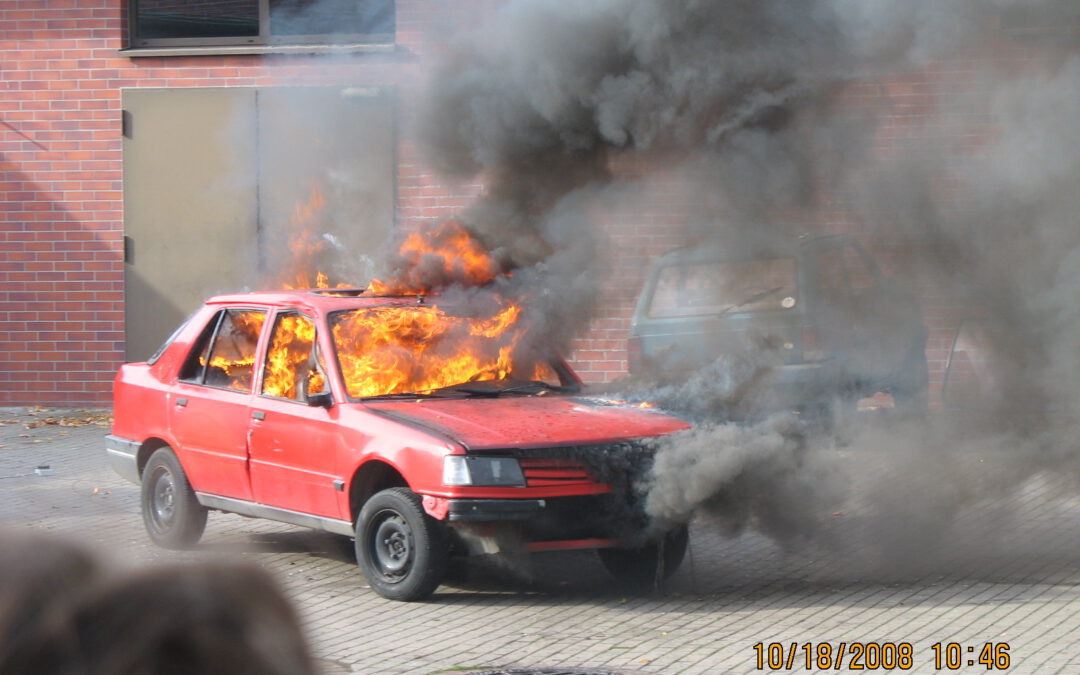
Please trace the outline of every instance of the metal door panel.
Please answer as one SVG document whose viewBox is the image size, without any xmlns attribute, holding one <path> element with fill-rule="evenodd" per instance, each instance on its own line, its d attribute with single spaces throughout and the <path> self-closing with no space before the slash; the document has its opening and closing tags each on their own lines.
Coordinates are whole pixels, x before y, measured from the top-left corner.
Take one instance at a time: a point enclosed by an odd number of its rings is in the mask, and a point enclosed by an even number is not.
<svg viewBox="0 0 1080 675">
<path fill-rule="evenodd" d="M 123 89 L 124 125 L 123 156 L 124 169 L 125 287 L 126 360 L 146 360 L 178 324 L 210 294 L 240 289 L 253 278 L 257 221 L 255 127 L 249 122 L 254 118 L 255 90 L 241 88 Z"/>
<path fill-rule="evenodd" d="M 260 190 L 261 253 L 269 277 L 288 263 L 290 242 L 297 243 L 304 227 L 309 228 L 307 244 L 320 250 L 309 254 L 309 264 L 330 275 L 332 283 L 366 284 L 372 272 L 369 256 L 386 241 L 394 220 L 396 139 L 392 90 L 381 88 L 303 87 L 277 87 L 258 90 L 259 177 L 261 185 L 274 187 Z M 296 214 L 307 206 L 306 221 Z M 315 190 L 321 198 L 321 204 L 311 198 Z"/>
</svg>

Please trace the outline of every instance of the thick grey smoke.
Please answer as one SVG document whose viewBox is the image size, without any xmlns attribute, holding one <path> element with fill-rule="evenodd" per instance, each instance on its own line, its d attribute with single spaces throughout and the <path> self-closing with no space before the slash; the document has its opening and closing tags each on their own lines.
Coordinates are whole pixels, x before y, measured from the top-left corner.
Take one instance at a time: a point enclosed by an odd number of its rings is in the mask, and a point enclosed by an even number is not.
<svg viewBox="0 0 1080 675">
<path fill-rule="evenodd" d="M 748 423 L 727 422 L 726 413 L 768 365 L 768 355 L 746 361 L 722 359 L 682 386 L 634 391 L 695 417 L 699 427 L 664 444 L 645 489 L 650 512 L 661 522 L 683 521 L 702 507 L 718 513 L 735 528 L 755 526 L 789 544 L 808 538 L 854 548 L 887 531 L 880 548 L 919 552 L 946 537 L 952 516 L 1023 488 L 1032 477 L 1050 475 L 1074 490 L 1080 473 L 1076 439 L 1080 373 L 1080 189 L 1080 57 L 1053 41 L 1033 40 L 1021 46 L 1041 65 L 1022 72 L 997 69 L 996 50 L 1020 50 L 998 27 L 1003 18 L 1027 11 L 1066 12 L 1066 0 L 821 0 L 817 2 L 609 0 L 585 3 L 512 0 L 478 38 L 463 41 L 435 76 L 424 131 L 431 158 L 448 174 L 485 177 L 489 191 L 464 217 L 538 298 L 559 342 L 590 318 L 598 280 L 608 271 L 595 265 L 598 238 L 593 218 L 598 196 L 641 192 L 621 179 L 627 160 L 648 167 L 634 177 L 641 185 L 652 171 L 674 173 L 694 199 L 695 234 L 719 233 L 734 238 L 788 219 L 812 223 L 825 201 L 838 202 L 878 238 L 907 242 L 916 260 L 906 268 L 925 295 L 969 308 L 993 348 L 995 395 L 979 402 L 989 417 L 962 420 L 942 413 L 931 426 L 866 415 L 828 435 L 786 414 Z M 886 118 L 899 112 L 852 104 L 850 84 L 887 81 L 954 58 L 966 66 L 942 75 L 932 103 L 950 123 L 899 134 L 888 153 L 876 148 Z M 837 533 L 829 516 L 857 508 L 865 526 Z M 851 532 L 878 532 L 853 542 Z"/>
<path fill-rule="evenodd" d="M 851 0 L 799 3 L 774 0 L 675 3 L 652 0 L 607 0 L 585 3 L 519 0 L 506 3 L 477 35 L 460 41 L 431 79 L 430 97 L 421 128 L 432 163 L 450 175 L 484 177 L 489 190 L 463 218 L 510 267 L 533 269 L 542 275 L 553 302 L 547 326 L 581 325 L 594 315 L 596 291 L 612 270 L 597 264 L 596 214 L 616 191 L 622 213 L 633 212 L 642 191 L 616 178 L 626 158 L 639 158 L 653 169 L 675 170 L 684 189 L 697 195 L 698 235 L 732 221 L 767 227 L 783 213 L 800 217 L 842 184 L 849 172 L 863 168 L 874 123 L 869 111 L 834 105 L 835 90 L 853 79 L 898 70 L 956 44 L 956 36 L 974 23 L 974 2 L 855 2 Z"/>
<path fill-rule="evenodd" d="M 425 132 L 435 163 L 448 173 L 486 176 L 491 182 L 490 193 L 469 220 L 506 244 L 526 264 L 547 251 L 515 250 L 522 232 L 545 234 L 544 216 L 566 194 L 611 178 L 611 159 L 623 153 L 649 153 L 652 161 L 695 165 L 744 217 L 816 199 L 821 187 L 835 186 L 850 156 L 867 152 L 858 126 L 830 100 L 835 88 L 855 78 L 896 71 L 955 45 L 957 36 L 975 23 L 975 2 L 906 2 L 836 0 L 808 3 L 762 0 L 675 3 L 650 0 L 610 0 L 571 4 L 539 0 L 508 2 L 482 36 L 465 43 L 434 76 Z"/>
</svg>

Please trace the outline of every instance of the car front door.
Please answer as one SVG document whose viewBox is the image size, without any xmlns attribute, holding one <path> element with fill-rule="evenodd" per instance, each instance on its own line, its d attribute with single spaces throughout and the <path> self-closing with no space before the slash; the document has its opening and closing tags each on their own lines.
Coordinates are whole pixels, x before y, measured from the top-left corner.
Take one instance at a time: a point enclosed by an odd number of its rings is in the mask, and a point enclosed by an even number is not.
<svg viewBox="0 0 1080 675">
<path fill-rule="evenodd" d="M 313 404 L 314 396 L 330 392 L 325 370 L 317 345 L 315 322 L 309 316 L 293 311 L 283 311 L 276 316 L 262 368 L 258 394 L 251 400 L 249 442 L 251 483 L 255 501 L 272 507 L 335 519 L 348 518 L 343 480 L 335 473 L 338 441 L 338 410 L 332 406 Z"/>
<path fill-rule="evenodd" d="M 247 412 L 252 395 L 253 374 L 257 348 L 266 312 L 260 309 L 230 308 L 219 312 L 210 320 L 185 361 L 171 393 L 168 417 L 171 432 L 178 446 L 176 450 L 194 491 L 240 499 L 251 500 L 251 489 L 248 475 Z"/>
</svg>

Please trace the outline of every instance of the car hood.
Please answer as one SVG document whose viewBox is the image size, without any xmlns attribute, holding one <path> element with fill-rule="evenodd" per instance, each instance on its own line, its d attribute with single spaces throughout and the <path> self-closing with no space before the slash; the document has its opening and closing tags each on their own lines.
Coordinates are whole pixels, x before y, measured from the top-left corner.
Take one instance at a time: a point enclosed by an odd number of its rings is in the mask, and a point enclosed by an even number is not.
<svg viewBox="0 0 1080 675">
<path fill-rule="evenodd" d="M 362 404 L 368 409 L 396 421 L 437 433 L 474 450 L 592 444 L 669 434 L 690 427 L 684 420 L 660 412 L 593 397 L 592 396 L 506 396 L 499 398 L 431 399 L 401 401 L 373 401 Z"/>
</svg>

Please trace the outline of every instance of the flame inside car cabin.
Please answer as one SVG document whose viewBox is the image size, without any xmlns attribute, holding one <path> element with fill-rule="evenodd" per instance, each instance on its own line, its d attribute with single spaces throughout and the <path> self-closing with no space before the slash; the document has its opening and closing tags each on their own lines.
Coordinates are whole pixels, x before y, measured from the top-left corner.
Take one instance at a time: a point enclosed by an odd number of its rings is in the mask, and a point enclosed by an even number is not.
<svg viewBox="0 0 1080 675">
<path fill-rule="evenodd" d="M 230 312 L 221 320 L 227 324 L 220 326 L 218 330 L 230 332 L 236 339 L 233 344 L 244 343 L 255 344 L 265 319 L 265 315 L 260 312 L 246 312 L 234 313 Z M 250 378 L 251 370 L 254 366 L 254 355 L 247 356 L 223 354 L 219 354 L 208 360 L 210 367 L 221 371 L 229 378 L 232 385 L 243 389 Z M 199 358 L 199 365 L 205 367 L 209 356 L 204 352 Z"/>
<path fill-rule="evenodd" d="M 315 337 L 315 326 L 311 319 L 302 315 L 285 315 L 279 319 L 268 353 L 266 371 L 264 375 L 263 392 L 269 395 L 287 398 L 296 398 L 297 388 L 306 385 L 306 393 L 319 393 L 325 388 L 325 368 L 311 360 L 316 352 L 312 349 Z"/>
<path fill-rule="evenodd" d="M 464 383 L 518 380 L 538 380 L 559 385 L 558 373 L 545 361 L 518 348 L 527 331 L 521 320 L 522 306 L 493 292 L 484 296 L 488 311 L 477 314 L 475 308 L 467 308 L 466 317 L 435 302 L 429 304 L 372 306 L 339 312 L 331 317 L 332 338 L 348 395 L 355 398 L 403 393 L 420 393 Z M 397 250 L 396 269 L 386 280 L 372 279 L 363 297 L 425 296 L 450 286 L 481 287 L 494 281 L 500 274 L 500 267 L 477 238 L 458 221 L 450 220 L 409 233 Z M 323 390 L 325 368 L 314 362 L 304 367 L 303 361 L 312 359 L 315 326 L 308 318 L 297 315 L 280 318 L 269 348 L 263 390 L 266 394 L 292 398 L 302 385 L 308 394 Z M 324 204 L 320 190 L 313 188 L 308 201 L 298 206 L 291 223 L 293 232 L 285 284 L 286 288 L 330 288 L 326 273 L 308 271 L 321 249 L 321 239 L 314 236 L 318 213 Z"/>
<path fill-rule="evenodd" d="M 361 309 L 340 313 L 333 318 L 333 338 L 348 392 L 353 398 L 407 392 L 422 392 L 468 382 L 532 379 L 558 383 L 558 376 L 548 364 L 517 355 L 516 349 L 525 331 L 519 320 L 523 311 L 520 305 L 492 294 L 496 310 L 480 316 L 456 316 L 436 304 Z M 380 296 L 421 295 L 440 290 L 440 285 L 449 283 L 477 287 L 493 282 L 500 272 L 498 266 L 482 245 L 461 223 L 452 220 L 410 233 L 398 249 L 399 272 L 387 281 L 372 280 L 365 295 Z"/>
<path fill-rule="evenodd" d="M 514 356 L 515 348 L 524 333 L 515 325 L 521 309 L 510 303 L 494 317 L 482 319 L 453 316 L 437 306 L 380 307 L 347 311 L 336 315 L 333 321 L 333 338 L 349 396 L 359 397 L 408 392 L 423 392 L 463 383 L 506 380 L 540 380 L 558 384 L 558 376 L 548 364 Z"/>
</svg>

